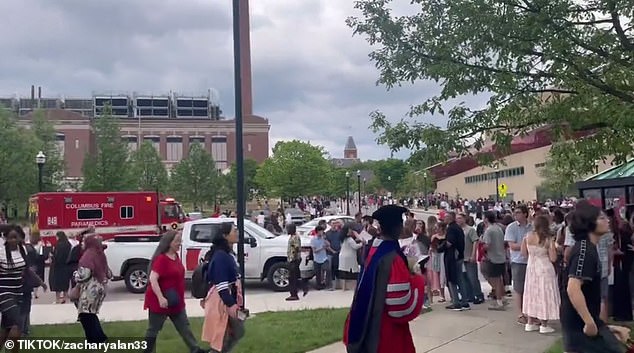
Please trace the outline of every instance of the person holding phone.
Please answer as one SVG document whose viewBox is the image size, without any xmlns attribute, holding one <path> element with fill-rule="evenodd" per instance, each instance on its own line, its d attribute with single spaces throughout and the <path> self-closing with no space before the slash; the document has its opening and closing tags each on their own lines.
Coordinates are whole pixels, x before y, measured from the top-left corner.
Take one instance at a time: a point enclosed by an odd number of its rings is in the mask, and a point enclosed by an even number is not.
<svg viewBox="0 0 634 353">
<path fill-rule="evenodd" d="M 233 245 L 238 242 L 237 230 L 232 222 L 221 223 L 220 231 L 212 236 L 212 247 L 208 255 L 210 259 L 207 272 L 207 281 L 212 285 L 206 298 L 200 301 L 205 313 L 202 331 L 202 340 L 209 343 L 212 352 L 230 352 L 244 335 L 244 322 L 249 312 L 242 308 L 243 304 L 243 297 L 237 260 L 233 251 Z"/>
</svg>

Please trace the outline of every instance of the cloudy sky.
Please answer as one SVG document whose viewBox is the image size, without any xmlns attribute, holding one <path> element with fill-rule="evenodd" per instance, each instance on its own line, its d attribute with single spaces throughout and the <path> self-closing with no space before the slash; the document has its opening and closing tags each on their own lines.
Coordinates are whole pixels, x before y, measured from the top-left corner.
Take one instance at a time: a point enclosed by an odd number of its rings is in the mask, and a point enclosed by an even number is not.
<svg viewBox="0 0 634 353">
<path fill-rule="evenodd" d="M 158 94 L 173 91 L 199 95 L 214 88 L 226 117 L 233 117 L 233 68 L 230 0 L 121 0 L 99 1 L 71 0 L 2 0 L 0 4 L 0 21 L 3 31 L 0 41 L 0 96 L 29 96 L 30 84 L 41 85 L 45 97 L 88 97 L 95 91 L 133 91 Z M 252 0 L 251 5 L 251 34 L 254 104 L 254 113 L 269 119 L 271 126 L 271 145 L 280 140 L 299 139 L 324 146 L 335 157 L 341 157 L 347 136 L 354 136 L 361 159 L 384 159 L 390 154 L 387 148 L 376 144 L 376 135 L 369 130 L 369 113 L 378 108 L 395 120 L 404 116 L 409 106 L 435 93 L 439 89 L 429 82 L 388 91 L 374 85 L 379 73 L 368 59 L 370 48 L 362 37 L 354 37 L 344 21 L 347 17 L 356 14 L 351 0 Z M 396 156 L 407 157 L 408 153 L 402 152 Z"/>
</svg>

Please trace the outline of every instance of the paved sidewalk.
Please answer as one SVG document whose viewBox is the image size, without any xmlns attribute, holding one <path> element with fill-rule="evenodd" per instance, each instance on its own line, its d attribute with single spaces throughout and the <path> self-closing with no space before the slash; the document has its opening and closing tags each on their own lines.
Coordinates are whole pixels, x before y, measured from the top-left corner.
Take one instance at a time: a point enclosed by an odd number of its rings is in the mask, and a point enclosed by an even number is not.
<svg viewBox="0 0 634 353">
<path fill-rule="evenodd" d="M 525 333 L 523 327 L 515 323 L 516 318 L 512 304 L 506 312 L 488 311 L 487 304 L 472 306 L 472 310 L 463 312 L 455 312 L 444 309 L 444 304 L 434 305 L 434 310 L 421 316 L 414 321 L 410 325 L 416 348 L 417 353 L 453 353 L 457 352 L 480 353 L 543 353 L 561 336 L 558 332 L 548 335 L 542 335 L 538 333 Z M 309 353 L 345 353 L 345 347 L 339 342 L 314 351 Z"/>
<path fill-rule="evenodd" d="M 437 353 L 452 353 L 465 351 L 471 353 L 542 353 L 560 337 L 559 332 L 549 335 L 541 335 L 537 333 L 525 333 L 522 326 L 515 324 L 516 315 L 511 304 L 506 312 L 495 312 L 487 310 L 487 304 L 472 306 L 472 311 L 456 312 L 444 310 L 444 304 L 435 304 L 432 312 L 423 315 L 410 324 L 418 353 L 432 352 Z M 270 311 L 282 311 L 323 308 L 348 308 L 354 295 L 351 291 L 312 291 L 298 302 L 285 302 L 288 293 L 269 293 L 247 294 L 246 303 L 251 312 L 255 314 Z M 106 300 L 99 316 L 102 321 L 134 321 L 147 319 L 147 311 L 143 311 L 143 300 L 111 301 Z M 43 324 L 76 323 L 77 312 L 72 304 L 57 305 L 53 304 L 33 305 L 31 313 L 31 325 Z M 203 312 L 197 299 L 187 299 L 187 312 L 190 317 L 203 317 Z M 339 342 L 314 351 L 310 353 L 345 353 L 343 345 Z M 488 291 L 488 286 L 484 286 L 483 290 Z"/>
<path fill-rule="evenodd" d="M 352 301 L 353 291 L 311 291 L 307 296 L 296 302 L 286 302 L 284 298 L 288 297 L 288 293 L 264 293 L 252 294 L 246 293 L 246 306 L 252 314 L 271 311 L 282 311 L 325 308 L 340 308 L 349 307 Z M 101 309 L 99 316 L 102 321 L 127 321 L 146 320 L 148 313 L 143 308 L 143 299 L 122 301 L 108 301 L 107 297 Z M 77 319 L 77 312 L 73 304 L 41 304 L 32 306 L 31 313 L 31 325 L 69 323 L 75 323 Z M 204 313 L 197 299 L 186 299 L 187 312 L 189 317 L 203 317 Z"/>
</svg>

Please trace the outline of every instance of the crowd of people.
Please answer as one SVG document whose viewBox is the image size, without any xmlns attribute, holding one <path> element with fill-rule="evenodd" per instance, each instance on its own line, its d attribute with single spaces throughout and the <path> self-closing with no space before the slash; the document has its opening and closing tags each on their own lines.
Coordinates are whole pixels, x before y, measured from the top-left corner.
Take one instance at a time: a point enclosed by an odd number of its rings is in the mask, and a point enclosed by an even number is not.
<svg viewBox="0 0 634 353">
<path fill-rule="evenodd" d="M 484 212 L 464 213 L 464 204 L 454 211 L 441 208 L 438 216 L 430 216 L 425 220 L 416 218 L 414 213 L 406 211 L 398 237 L 398 245 L 403 255 L 410 259 L 427 259 L 421 271 L 427 280 L 423 310 L 432 303 L 449 301 L 445 309 L 460 312 L 488 301 L 488 309 L 495 311 L 515 310 L 518 323 L 527 331 L 547 335 L 556 331 L 551 322 L 560 321 L 566 352 L 598 352 L 600 346 L 626 347 L 618 341 L 625 341 L 629 334 L 627 328 L 606 325 L 607 321 L 625 322 L 632 321 L 632 302 L 629 279 L 634 255 L 632 241 L 634 225 L 634 209 L 601 210 L 583 200 L 570 208 L 566 207 L 517 204 L 501 210 L 491 209 Z M 346 224 L 334 219 L 330 224 L 320 223 L 311 234 L 311 257 L 316 265 L 317 289 L 360 289 L 356 282 L 363 275 L 364 265 L 373 243 L 386 237 L 376 219 L 358 213 L 354 222 Z M 292 225 L 286 228 L 289 234 L 288 259 L 292 264 L 290 301 L 299 300 L 298 287 L 302 287 L 304 296 L 308 291 L 306 280 L 299 277 L 300 241 Z M 483 293 L 479 277 L 484 277 L 492 289 L 490 293 Z M 509 306 L 513 297 L 514 309 Z"/>
</svg>

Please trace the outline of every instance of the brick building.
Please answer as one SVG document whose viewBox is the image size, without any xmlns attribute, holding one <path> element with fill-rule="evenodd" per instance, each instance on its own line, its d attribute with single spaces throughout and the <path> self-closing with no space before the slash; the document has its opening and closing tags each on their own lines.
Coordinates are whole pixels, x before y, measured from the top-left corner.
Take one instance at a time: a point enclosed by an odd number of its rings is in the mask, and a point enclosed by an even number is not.
<svg viewBox="0 0 634 353">
<path fill-rule="evenodd" d="M 46 119 L 52 123 L 56 131 L 59 149 L 66 163 L 66 176 L 68 180 L 79 180 L 82 175 L 82 166 L 85 155 L 91 151 L 94 145 L 94 137 L 91 131 L 91 120 L 100 118 L 104 105 L 110 105 L 114 116 L 119 118 L 122 137 L 128 144 L 131 151 L 137 150 L 137 141 L 149 141 L 154 145 L 168 169 L 187 156 L 191 143 L 197 142 L 202 143 L 215 160 L 217 169 L 226 170 L 235 160 L 235 120 L 222 119 L 220 110 L 203 97 L 163 96 L 155 97 L 122 95 L 105 97 L 101 95 L 88 99 L 74 99 L 70 100 L 33 98 L 29 99 L 16 99 L 10 105 L 7 98 L 4 104 L 17 113 L 21 125 L 29 127 L 36 109 L 41 109 Z M 245 158 L 250 158 L 262 163 L 268 156 L 270 126 L 267 119 L 253 115 L 244 116 L 244 148 Z M 67 101 L 73 104 L 68 107 Z M 92 106 L 87 105 L 92 100 Z"/>
</svg>

